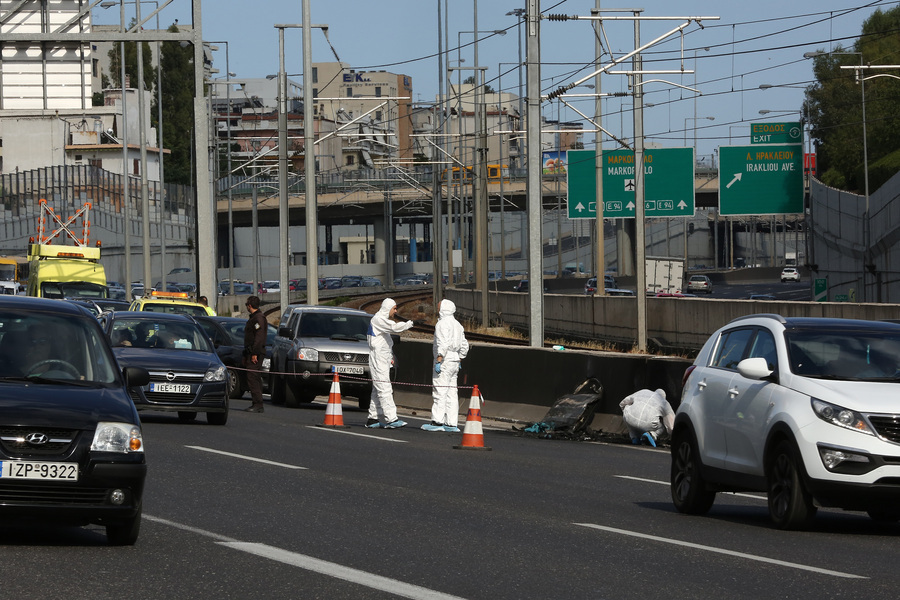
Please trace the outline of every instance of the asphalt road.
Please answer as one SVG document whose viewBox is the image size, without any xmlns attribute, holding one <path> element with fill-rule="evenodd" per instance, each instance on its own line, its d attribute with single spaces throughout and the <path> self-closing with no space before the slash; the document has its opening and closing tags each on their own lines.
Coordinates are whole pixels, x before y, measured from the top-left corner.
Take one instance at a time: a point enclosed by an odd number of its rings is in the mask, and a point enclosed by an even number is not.
<svg viewBox="0 0 900 600">
<path fill-rule="evenodd" d="M 670 458 L 666 449 L 534 438 L 509 430 L 485 429 L 484 440 L 492 451 L 456 450 L 462 434 L 428 433 L 418 429 L 424 421 L 413 416 L 407 428 L 392 431 L 363 429 L 365 414 L 347 404 L 343 416 L 348 429 L 321 428 L 325 406 L 292 410 L 268 405 L 263 415 L 233 411 L 226 427 L 178 423 L 175 418 L 143 414 L 149 470 L 141 535 L 134 548 L 109 548 L 100 527 L 59 529 L 9 522 L 0 523 L 0 557 L 3 597 L 119 599 L 123 597 L 212 599 L 233 598 L 643 598 L 894 598 L 900 586 L 898 525 L 878 525 L 863 515 L 822 510 L 811 532 L 780 532 L 769 525 L 764 499 L 757 495 L 720 495 L 708 517 L 678 515 L 671 503 L 667 484 Z M 242 399 L 233 403 L 239 410 L 250 403 Z"/>
</svg>

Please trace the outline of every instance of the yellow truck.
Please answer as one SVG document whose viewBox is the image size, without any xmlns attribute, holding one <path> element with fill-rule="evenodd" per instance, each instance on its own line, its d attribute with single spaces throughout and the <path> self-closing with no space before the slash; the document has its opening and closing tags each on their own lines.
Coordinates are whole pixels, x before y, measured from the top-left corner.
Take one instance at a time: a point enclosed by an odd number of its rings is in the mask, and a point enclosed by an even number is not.
<svg viewBox="0 0 900 600">
<path fill-rule="evenodd" d="M 67 298 L 96 299 L 108 297 L 107 281 L 104 267 L 100 263 L 100 247 L 54 245 L 46 244 L 30 244 L 28 257 L 29 263 L 29 274 L 26 292 L 29 296 L 52 298 Z"/>
</svg>

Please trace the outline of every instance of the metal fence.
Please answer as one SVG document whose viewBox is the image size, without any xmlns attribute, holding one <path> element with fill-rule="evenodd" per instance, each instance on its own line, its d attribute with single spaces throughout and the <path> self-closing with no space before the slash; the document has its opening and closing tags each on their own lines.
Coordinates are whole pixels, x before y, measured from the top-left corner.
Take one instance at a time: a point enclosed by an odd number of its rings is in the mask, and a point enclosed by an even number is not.
<svg viewBox="0 0 900 600">
<path fill-rule="evenodd" d="M 90 214 L 92 241 L 101 241 L 104 247 L 121 247 L 124 243 L 124 229 L 129 226 L 136 244 L 141 240 L 141 222 L 143 218 L 140 177 L 129 176 L 128 194 L 125 198 L 123 177 L 94 166 L 75 165 L 47 167 L 23 172 L 0 174 L 0 252 L 21 254 L 26 251 L 29 238 L 36 234 L 40 209 L 40 200 L 45 199 L 58 215 L 64 220 L 90 202 L 92 206 Z M 160 228 L 167 228 L 166 238 L 184 242 L 194 227 L 195 200 L 192 187 L 174 184 L 164 185 L 152 181 L 148 183 L 150 207 L 149 218 L 156 228 L 154 237 L 158 238 Z M 47 224 L 52 231 L 54 224 Z"/>
</svg>

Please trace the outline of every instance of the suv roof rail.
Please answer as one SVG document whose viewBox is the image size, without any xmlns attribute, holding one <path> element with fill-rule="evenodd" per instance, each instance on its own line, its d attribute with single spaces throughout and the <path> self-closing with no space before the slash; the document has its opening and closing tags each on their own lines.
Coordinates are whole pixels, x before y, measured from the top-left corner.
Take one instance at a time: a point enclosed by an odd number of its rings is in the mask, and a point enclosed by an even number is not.
<svg viewBox="0 0 900 600">
<path fill-rule="evenodd" d="M 786 324 L 787 320 L 782 315 L 773 313 L 759 313 L 755 314 L 747 315 L 737 317 L 731 320 L 730 323 L 738 322 L 745 319 L 756 318 L 768 318 L 773 319 L 777 321 L 782 324 Z"/>
</svg>

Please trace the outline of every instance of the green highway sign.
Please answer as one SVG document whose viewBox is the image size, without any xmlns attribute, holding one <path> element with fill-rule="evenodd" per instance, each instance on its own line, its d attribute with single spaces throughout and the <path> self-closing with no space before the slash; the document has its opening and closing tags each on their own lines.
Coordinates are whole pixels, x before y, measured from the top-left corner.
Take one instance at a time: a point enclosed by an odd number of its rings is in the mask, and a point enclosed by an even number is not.
<svg viewBox="0 0 900 600">
<path fill-rule="evenodd" d="M 803 144 L 801 123 L 797 122 L 787 122 L 783 123 L 751 123 L 751 144 L 772 144 L 795 143 Z"/>
<path fill-rule="evenodd" d="M 823 302 L 827 301 L 828 296 L 827 289 L 827 278 L 814 278 L 814 289 L 813 300 L 817 302 Z"/>
<path fill-rule="evenodd" d="M 692 217 L 695 209 L 694 168 L 694 148 L 646 149 L 644 156 L 644 204 L 646 217 Z M 635 218 L 634 152 L 625 150 L 612 150 L 603 152 L 603 218 Z M 569 150 L 568 155 L 568 215 L 570 219 L 583 218 L 596 218 L 596 179 L 594 150 Z"/>
<path fill-rule="evenodd" d="M 801 144 L 776 144 L 772 145 L 730 146 L 719 147 L 719 200 L 720 214 L 724 216 L 802 213 L 804 208 L 803 155 Z"/>
</svg>

